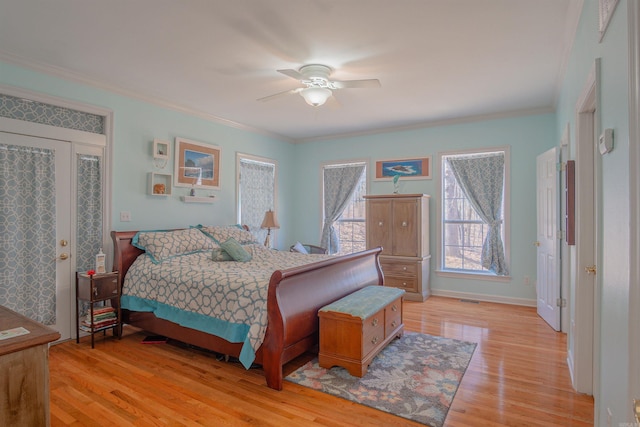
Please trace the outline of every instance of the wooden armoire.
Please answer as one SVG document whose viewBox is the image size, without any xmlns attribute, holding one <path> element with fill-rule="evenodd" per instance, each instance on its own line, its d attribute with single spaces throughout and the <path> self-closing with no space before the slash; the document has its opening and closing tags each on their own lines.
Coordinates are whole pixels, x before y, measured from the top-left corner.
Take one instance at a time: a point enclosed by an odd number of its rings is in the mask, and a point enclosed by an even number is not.
<svg viewBox="0 0 640 427">
<path fill-rule="evenodd" d="M 380 261 L 384 276 L 384 285 L 400 288 L 406 291 L 405 298 L 409 300 L 423 301 L 430 296 L 430 261 L 429 236 L 429 195 L 421 194 L 393 194 L 389 195 L 366 195 L 366 243 L 367 249 L 382 246 Z"/>
</svg>

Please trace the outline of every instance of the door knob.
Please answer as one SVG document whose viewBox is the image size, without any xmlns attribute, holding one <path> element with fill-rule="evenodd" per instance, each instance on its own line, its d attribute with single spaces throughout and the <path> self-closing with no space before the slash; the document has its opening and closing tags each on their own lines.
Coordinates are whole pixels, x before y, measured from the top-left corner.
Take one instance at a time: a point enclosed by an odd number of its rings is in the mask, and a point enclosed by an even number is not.
<svg viewBox="0 0 640 427">
<path fill-rule="evenodd" d="M 541 243 L 539 241 L 537 241 L 532 244 L 535 244 L 533 245 L 537 247 L 541 246 Z"/>
<path fill-rule="evenodd" d="M 59 254 L 61 255 L 55 259 L 63 260 L 67 260 L 70 256 L 70 255 L 66 253 L 61 253 L 63 254 Z"/>
<path fill-rule="evenodd" d="M 595 265 L 592 266 L 586 267 L 585 266 L 585 271 L 587 274 L 591 274 L 595 275 L 597 273 L 597 269 Z"/>
</svg>

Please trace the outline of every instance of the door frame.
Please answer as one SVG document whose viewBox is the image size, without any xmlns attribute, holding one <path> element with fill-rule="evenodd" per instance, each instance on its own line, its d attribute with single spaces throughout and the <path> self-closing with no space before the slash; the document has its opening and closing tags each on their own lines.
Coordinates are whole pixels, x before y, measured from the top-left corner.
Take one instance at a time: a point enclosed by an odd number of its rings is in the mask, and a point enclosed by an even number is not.
<svg viewBox="0 0 640 427">
<path fill-rule="evenodd" d="M 109 233 L 112 227 L 112 217 L 111 213 L 112 199 L 111 173 L 112 169 L 113 149 L 112 139 L 113 133 L 113 111 L 74 101 L 47 95 L 32 91 L 7 85 L 0 84 L 0 93 L 7 95 L 45 103 L 105 117 L 104 134 L 100 134 L 7 118 L 0 116 L 0 129 L 5 132 L 48 139 L 67 141 L 75 145 L 86 145 L 104 148 L 104 179 L 102 183 L 104 196 L 103 217 L 103 250 L 107 256 L 107 267 L 110 271 L 113 260 L 113 247 Z M 76 307 L 74 302 L 75 296 L 75 268 L 73 268 L 70 279 L 71 287 L 71 307 Z M 74 313 L 70 312 L 71 324 L 75 324 Z M 72 328 L 71 337 L 75 339 L 75 328 Z M 72 202 L 72 216 L 75 212 L 75 206 Z M 76 153 L 76 149 L 72 147 L 72 155 Z M 72 174 L 75 173 L 75 166 L 72 165 Z M 72 266 L 75 266 L 75 261 L 72 257 Z M 75 236 L 75 230 L 72 230 L 71 234 Z"/>
<path fill-rule="evenodd" d="M 629 166 L 630 234 L 629 260 L 637 260 L 640 256 L 640 172 L 637 167 L 640 162 L 640 33 L 640 3 L 636 0 L 628 0 L 629 50 L 629 158 L 630 162 Z M 629 317 L 628 321 L 629 341 L 629 402 L 629 419 L 633 421 L 634 413 L 631 399 L 640 399 L 640 366 L 637 362 L 640 358 L 640 333 L 637 328 L 640 323 L 640 265 L 636 262 L 630 262 L 629 291 Z"/>
<path fill-rule="evenodd" d="M 597 384 L 599 376 L 599 354 L 596 350 L 599 346 L 600 295 L 600 275 L 596 273 L 595 277 L 587 274 L 584 269 L 587 265 L 599 265 L 600 253 L 598 246 L 599 231 L 598 218 L 601 176 L 595 141 L 601 127 L 599 118 L 600 94 L 600 59 L 597 58 L 587 78 L 584 88 L 576 105 L 576 223 L 576 237 L 573 288 L 573 317 L 570 329 L 572 333 L 569 341 L 573 343 L 573 348 L 569 348 L 569 364 L 574 388 L 581 393 L 592 394 L 598 390 Z M 593 182 L 593 188 L 584 185 L 588 182 Z"/>
</svg>

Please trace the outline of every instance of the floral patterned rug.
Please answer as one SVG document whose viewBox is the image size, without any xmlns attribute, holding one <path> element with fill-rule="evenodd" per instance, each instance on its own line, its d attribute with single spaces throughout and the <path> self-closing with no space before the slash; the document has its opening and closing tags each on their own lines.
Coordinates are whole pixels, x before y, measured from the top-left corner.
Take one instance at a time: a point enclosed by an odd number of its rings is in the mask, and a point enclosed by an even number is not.
<svg viewBox="0 0 640 427">
<path fill-rule="evenodd" d="M 405 332 L 402 338 L 392 341 L 381 353 L 377 355 L 362 378 L 351 376 L 344 368 L 336 367 L 329 369 L 319 368 L 317 357 L 289 375 L 286 380 L 424 424 L 433 427 L 442 427 L 459 385 L 472 357 L 476 344 L 440 337 L 417 333 Z"/>
</svg>

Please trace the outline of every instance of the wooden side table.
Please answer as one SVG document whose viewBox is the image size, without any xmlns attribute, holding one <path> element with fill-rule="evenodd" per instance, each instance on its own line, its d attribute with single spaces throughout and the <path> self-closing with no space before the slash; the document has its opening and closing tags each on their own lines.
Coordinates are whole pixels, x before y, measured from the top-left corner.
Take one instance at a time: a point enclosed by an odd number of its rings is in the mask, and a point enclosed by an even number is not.
<svg viewBox="0 0 640 427">
<path fill-rule="evenodd" d="M 95 274 L 90 276 L 85 273 L 76 273 L 76 342 L 79 343 L 80 331 L 82 330 L 91 334 L 91 347 L 94 348 L 94 335 L 101 331 L 106 334 L 106 329 L 112 329 L 114 336 L 121 337 L 121 319 L 120 300 L 119 271 L 100 274 Z M 80 301 L 89 303 L 89 311 L 86 319 L 81 322 L 79 311 Z M 96 307 L 96 303 L 102 303 L 110 300 L 110 306 Z"/>
<path fill-rule="evenodd" d="M 0 419 L 3 425 L 10 426 L 48 426 L 50 422 L 49 399 L 49 379 L 48 356 L 49 343 L 60 338 L 60 334 L 54 330 L 0 305 L 0 335 L 11 336 L 0 340 L 0 402 Z M 16 328 L 20 328 L 18 333 L 25 333 L 21 335 L 15 334 Z M 13 330 L 14 334 L 9 335 Z"/>
</svg>

